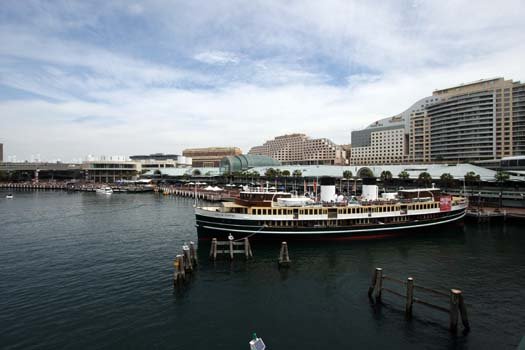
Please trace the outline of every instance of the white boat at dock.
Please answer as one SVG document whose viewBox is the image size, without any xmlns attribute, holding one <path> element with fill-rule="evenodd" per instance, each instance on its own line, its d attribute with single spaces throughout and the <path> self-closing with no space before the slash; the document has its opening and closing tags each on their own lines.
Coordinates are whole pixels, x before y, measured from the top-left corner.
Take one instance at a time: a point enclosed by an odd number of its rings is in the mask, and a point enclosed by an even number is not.
<svg viewBox="0 0 525 350">
<path fill-rule="evenodd" d="M 109 195 L 113 194 L 113 192 L 112 188 L 108 186 L 104 186 L 96 189 L 96 193 L 99 194 Z"/>
</svg>

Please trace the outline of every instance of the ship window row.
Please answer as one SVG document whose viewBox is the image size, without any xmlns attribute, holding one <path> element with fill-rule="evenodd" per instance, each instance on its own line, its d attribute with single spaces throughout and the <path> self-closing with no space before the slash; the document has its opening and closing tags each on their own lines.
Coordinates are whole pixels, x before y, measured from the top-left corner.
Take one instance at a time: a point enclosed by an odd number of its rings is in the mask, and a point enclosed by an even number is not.
<svg viewBox="0 0 525 350">
<path fill-rule="evenodd" d="M 327 215 L 329 208 L 308 208 L 298 209 L 266 208 L 252 208 L 252 214 L 257 215 L 294 215 L 294 209 L 296 214 L 303 215 Z M 337 208 L 338 215 L 345 214 L 381 213 L 394 212 L 399 212 L 400 207 L 395 205 L 386 205 L 382 206 L 353 207 L 341 208 Z M 429 202 L 427 203 L 417 203 L 408 206 L 408 209 L 414 210 L 418 210 L 439 208 L 439 203 L 433 202 Z"/>
<path fill-rule="evenodd" d="M 409 207 L 409 209 L 415 210 L 434 209 L 439 207 L 439 203 L 433 202 L 429 202 L 431 203 L 422 203 L 414 204 Z"/>
<path fill-rule="evenodd" d="M 410 221 L 408 217 L 404 216 L 393 216 L 395 217 L 375 218 L 342 219 L 334 220 L 302 220 L 262 221 L 257 221 L 258 226 L 277 227 L 303 227 L 307 228 L 332 227 L 344 227 L 375 224 L 395 224 Z M 432 214 L 427 214 L 419 215 L 413 218 L 419 220 L 431 220 L 440 217 L 440 214 L 436 213 Z"/>
</svg>

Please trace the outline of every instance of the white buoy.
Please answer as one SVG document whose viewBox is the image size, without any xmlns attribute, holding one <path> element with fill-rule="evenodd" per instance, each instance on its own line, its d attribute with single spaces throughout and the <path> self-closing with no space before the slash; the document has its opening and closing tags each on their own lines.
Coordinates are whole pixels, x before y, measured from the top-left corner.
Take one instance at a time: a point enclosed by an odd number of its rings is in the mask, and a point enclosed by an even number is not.
<svg viewBox="0 0 525 350">
<path fill-rule="evenodd" d="M 253 339 L 249 342 L 250 346 L 250 350 L 265 350 L 266 348 L 266 347 L 262 339 L 262 338 L 257 337 L 257 336 L 254 332 Z"/>
</svg>

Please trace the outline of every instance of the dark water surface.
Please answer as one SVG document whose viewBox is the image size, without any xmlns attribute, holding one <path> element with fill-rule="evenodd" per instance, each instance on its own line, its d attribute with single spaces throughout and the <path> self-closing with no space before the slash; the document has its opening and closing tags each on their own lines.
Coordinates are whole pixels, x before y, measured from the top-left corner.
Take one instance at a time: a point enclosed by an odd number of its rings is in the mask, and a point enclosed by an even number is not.
<svg viewBox="0 0 525 350">
<path fill-rule="evenodd" d="M 109 197 L 88 193 L 42 192 L 15 192 L 15 200 L 4 200 L 5 192 L 0 192 L 0 349 L 164 348 L 196 350 L 203 349 L 247 349 L 252 332 L 257 332 L 272 349 L 514 349 L 525 332 L 525 230 L 519 224 L 469 224 L 437 234 L 369 242 L 348 242 L 308 244 L 289 242 L 292 267 L 286 271 L 276 269 L 279 242 L 270 245 L 253 242 L 255 261 L 246 263 L 241 259 L 230 263 L 222 260 L 212 265 L 207 259 L 209 245 L 202 243 L 199 248 L 200 267 L 185 291 L 174 293 L 172 282 L 172 262 L 184 242 L 196 239 L 192 203 L 189 199 L 156 196 L 152 194 L 115 194 Z M 384 294 L 385 305 L 377 307 L 370 304 L 366 294 L 373 269 L 378 266 L 384 267 L 385 273 L 405 279 L 410 275 L 423 286 L 463 289 L 473 331 L 455 336 L 449 333 L 447 316 L 419 305 L 414 306 L 414 318 L 408 322 L 404 318 L 404 301 Z"/>
</svg>

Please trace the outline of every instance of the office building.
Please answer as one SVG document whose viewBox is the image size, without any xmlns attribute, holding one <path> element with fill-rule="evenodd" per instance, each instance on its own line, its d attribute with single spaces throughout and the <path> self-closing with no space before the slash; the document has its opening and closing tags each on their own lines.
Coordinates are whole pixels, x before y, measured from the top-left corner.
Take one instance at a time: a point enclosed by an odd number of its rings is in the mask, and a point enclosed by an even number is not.
<svg viewBox="0 0 525 350">
<path fill-rule="evenodd" d="M 182 151 L 183 156 L 191 158 L 193 167 L 219 167 L 221 161 L 224 157 L 241 155 L 242 153 L 241 149 L 237 147 L 209 147 L 205 148 L 196 148 L 186 149 Z"/>
<path fill-rule="evenodd" d="M 180 167 L 187 168 L 191 163 L 191 158 L 181 156 L 171 155 L 154 154 L 149 156 L 145 155 L 139 155 L 128 158 L 124 156 L 105 156 L 97 157 L 89 156 L 87 161 L 82 163 L 82 168 L 86 175 L 86 179 L 92 181 L 97 182 L 112 183 L 121 180 L 136 180 L 138 176 L 148 171 L 161 170 Z"/>
</svg>

